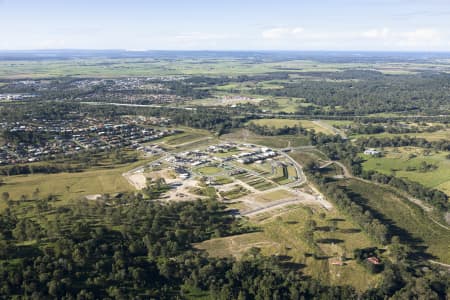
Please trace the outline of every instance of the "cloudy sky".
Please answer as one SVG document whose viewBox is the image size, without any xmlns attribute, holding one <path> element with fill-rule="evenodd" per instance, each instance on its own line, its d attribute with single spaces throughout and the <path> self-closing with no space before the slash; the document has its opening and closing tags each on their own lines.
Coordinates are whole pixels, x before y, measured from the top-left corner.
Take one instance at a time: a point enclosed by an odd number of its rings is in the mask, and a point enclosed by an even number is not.
<svg viewBox="0 0 450 300">
<path fill-rule="evenodd" d="M 153 49 L 176 50 L 352 50 L 450 51 L 450 0 L 248 0 L 111 0 L 0 0 L 0 49 L 115 49 L 146 50 Z"/>
</svg>

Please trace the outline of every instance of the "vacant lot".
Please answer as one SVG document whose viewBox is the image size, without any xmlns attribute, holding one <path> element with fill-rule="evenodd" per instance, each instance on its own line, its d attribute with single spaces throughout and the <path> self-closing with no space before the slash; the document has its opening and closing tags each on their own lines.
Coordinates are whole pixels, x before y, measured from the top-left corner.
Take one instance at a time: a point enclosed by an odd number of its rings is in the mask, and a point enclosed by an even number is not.
<svg viewBox="0 0 450 300">
<path fill-rule="evenodd" d="M 212 166 L 204 166 L 206 167 L 201 167 L 195 170 L 197 172 L 201 174 L 202 175 L 208 176 L 209 175 L 214 175 L 218 174 L 225 171 L 224 170 L 224 169 Z"/>
<path fill-rule="evenodd" d="M 268 193 L 258 194 L 255 198 L 255 199 L 261 202 L 269 202 L 276 201 L 288 198 L 292 198 L 296 195 L 292 193 L 285 190 L 274 190 L 276 191 L 266 192 Z"/>
<path fill-rule="evenodd" d="M 2 177 L 4 184 L 0 186 L 0 193 L 7 192 L 10 194 L 12 200 L 18 200 L 24 195 L 27 199 L 31 199 L 33 194 L 38 190 L 40 199 L 51 194 L 57 196 L 64 201 L 68 201 L 88 195 L 97 194 L 114 193 L 128 191 L 133 191 L 134 187 L 128 183 L 126 179 L 122 176 L 123 173 L 130 170 L 135 167 L 144 163 L 143 160 L 135 163 L 117 168 L 92 170 L 83 172 L 75 173 L 43 174 L 22 175 L 6 177 Z M 0 208 L 4 207 L 3 203 L 0 203 Z"/>
<path fill-rule="evenodd" d="M 309 138 L 302 136 L 287 135 L 279 136 L 263 136 L 255 134 L 245 129 L 240 129 L 231 133 L 221 136 L 221 139 L 229 141 L 239 141 L 245 143 L 251 143 L 265 146 L 273 148 L 284 148 L 289 146 L 294 147 L 305 146 L 310 144 Z"/>
<path fill-rule="evenodd" d="M 194 132 L 187 132 L 183 133 L 168 137 L 163 142 L 171 146 L 175 146 L 178 145 L 195 141 L 206 137 L 207 136 L 200 133 Z"/>
</svg>

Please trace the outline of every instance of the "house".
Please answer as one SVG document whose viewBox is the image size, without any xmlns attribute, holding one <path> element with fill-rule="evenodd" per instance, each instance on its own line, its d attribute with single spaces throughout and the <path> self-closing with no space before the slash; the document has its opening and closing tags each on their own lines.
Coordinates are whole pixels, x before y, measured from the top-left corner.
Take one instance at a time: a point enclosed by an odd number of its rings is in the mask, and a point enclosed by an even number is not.
<svg viewBox="0 0 450 300">
<path fill-rule="evenodd" d="M 339 266 L 343 266 L 345 265 L 343 261 L 342 260 L 338 260 L 336 261 L 332 261 L 331 264 L 334 265 Z"/>
<path fill-rule="evenodd" d="M 379 265 L 381 263 L 379 259 L 377 257 L 371 256 L 373 257 L 368 257 L 367 260 L 368 261 L 373 264 L 375 265 Z"/>
<path fill-rule="evenodd" d="M 371 156 L 379 155 L 381 152 L 374 149 L 366 149 L 364 152 L 365 155 L 373 155 Z"/>
<path fill-rule="evenodd" d="M 190 173 L 189 172 L 182 168 L 176 168 L 175 171 L 177 172 L 181 179 L 186 179 L 190 177 Z"/>
</svg>

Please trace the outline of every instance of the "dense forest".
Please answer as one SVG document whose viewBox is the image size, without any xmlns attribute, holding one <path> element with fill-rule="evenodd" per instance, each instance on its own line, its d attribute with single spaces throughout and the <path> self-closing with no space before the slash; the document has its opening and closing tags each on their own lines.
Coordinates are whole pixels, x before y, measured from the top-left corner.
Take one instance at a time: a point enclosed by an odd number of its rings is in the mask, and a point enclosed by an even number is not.
<svg viewBox="0 0 450 300">
<path fill-rule="evenodd" d="M 254 94 L 277 96 L 303 98 L 308 102 L 321 107 L 330 107 L 328 114 L 357 115 L 386 112 L 421 112 L 439 115 L 445 112 L 442 107 L 448 107 L 450 100 L 448 91 L 450 75 L 443 73 L 423 73 L 412 75 L 388 75 L 373 71 L 346 70 L 342 72 L 328 72 L 301 73 L 305 78 L 300 81 L 286 83 L 280 82 L 284 89 L 268 89 L 258 88 L 253 90 Z M 303 108 L 299 113 L 307 114 L 308 112 L 318 114 L 322 113 L 327 114 L 323 109 L 316 109 L 312 107 Z M 308 79 L 309 75 L 313 79 Z"/>
<path fill-rule="evenodd" d="M 67 206 L 57 205 L 56 198 L 39 199 L 33 202 L 4 200 L 8 202 L 8 209 L 2 213 L 0 220 L 0 280 L 0 293 L 7 298 L 17 296 L 35 299 L 59 298 L 65 299 L 184 299 L 192 293 L 204 292 L 218 299 L 356 299 L 360 298 L 383 299 L 390 296 L 399 299 L 412 294 L 430 299 L 438 299 L 444 296 L 448 283 L 440 274 L 424 277 L 414 274 L 401 265 L 385 265 L 385 278 L 379 288 L 369 290 L 363 295 L 358 295 L 350 286 L 326 286 L 297 272 L 285 268 L 278 257 L 263 257 L 256 248 L 251 248 L 242 260 L 210 258 L 203 253 L 192 248 L 192 244 L 211 238 L 241 233 L 257 229 L 244 227 L 214 200 L 164 204 L 152 201 L 145 201 L 131 194 L 125 194 L 115 198 L 105 198 L 95 203 L 80 201 Z M 34 213 L 32 218 L 26 216 L 31 209 Z"/>
</svg>

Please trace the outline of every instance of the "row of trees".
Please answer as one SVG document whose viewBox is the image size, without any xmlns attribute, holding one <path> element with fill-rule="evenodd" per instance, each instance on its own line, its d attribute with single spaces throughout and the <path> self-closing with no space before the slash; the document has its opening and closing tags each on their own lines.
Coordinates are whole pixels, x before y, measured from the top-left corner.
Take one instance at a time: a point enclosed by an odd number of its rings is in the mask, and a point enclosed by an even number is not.
<svg viewBox="0 0 450 300">
<path fill-rule="evenodd" d="M 350 215 L 354 221 L 360 225 L 368 234 L 371 237 L 380 244 L 388 244 L 390 237 L 388 233 L 388 228 L 381 221 L 374 217 L 368 209 L 359 204 L 353 199 L 349 195 L 343 188 L 335 184 L 329 183 L 326 177 L 323 177 L 319 172 L 312 170 L 308 170 L 308 177 L 318 186 L 328 199 L 332 199 L 335 204 L 342 210 Z"/>
<path fill-rule="evenodd" d="M 308 135 L 308 130 L 307 130 L 303 127 L 300 125 L 291 126 L 291 127 L 286 125 L 283 127 L 279 127 L 263 125 L 259 125 L 253 122 L 249 122 L 246 126 L 249 130 L 257 134 L 265 136 L 289 135 L 304 135 L 304 136 Z"/>
</svg>

